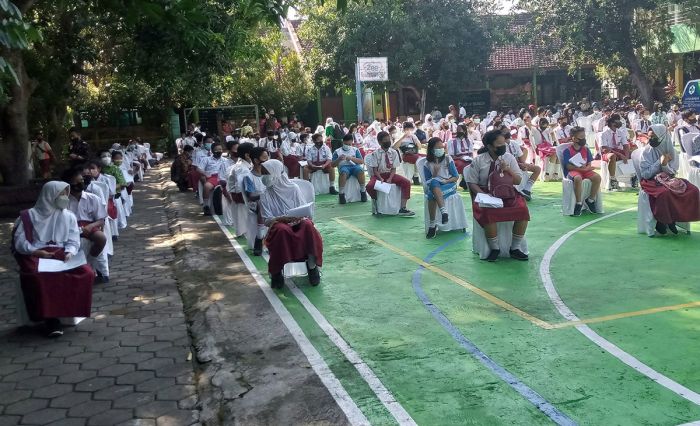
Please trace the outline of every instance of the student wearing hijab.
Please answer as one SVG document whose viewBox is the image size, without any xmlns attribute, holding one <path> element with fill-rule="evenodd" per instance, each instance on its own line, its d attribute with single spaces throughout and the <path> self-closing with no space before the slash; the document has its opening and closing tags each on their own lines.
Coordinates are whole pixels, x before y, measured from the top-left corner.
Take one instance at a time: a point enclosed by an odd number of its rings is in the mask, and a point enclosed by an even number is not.
<svg viewBox="0 0 700 426">
<path fill-rule="evenodd" d="M 64 182 L 49 182 L 44 185 L 35 206 L 31 209 L 22 211 L 13 229 L 13 252 L 20 269 L 20 282 L 22 293 L 17 297 L 22 297 L 29 319 L 33 321 L 44 321 L 49 337 L 57 337 L 63 334 L 59 317 L 89 317 L 91 313 L 92 286 L 94 279 L 94 271 L 86 264 L 67 271 L 57 272 L 38 272 L 39 259 L 55 259 L 68 261 L 80 251 L 80 233 L 76 216 L 67 209 L 69 201 L 69 185 Z"/>
<path fill-rule="evenodd" d="M 439 208 L 441 215 L 441 224 L 447 224 L 449 219 L 448 211 L 445 205 L 445 199 L 456 195 L 456 185 L 459 178 L 459 174 L 454 161 L 451 156 L 446 154 L 445 145 L 440 138 L 434 137 L 428 141 L 427 155 L 426 162 L 424 166 L 424 173 L 427 188 L 425 191 L 425 196 L 428 202 L 428 209 L 430 222 L 426 238 L 430 239 L 435 237 L 437 232 L 436 212 Z"/>
<path fill-rule="evenodd" d="M 320 282 L 320 274 L 318 268 L 322 266 L 323 244 L 321 236 L 310 219 L 286 216 L 290 210 L 302 206 L 304 202 L 302 194 L 298 186 L 291 182 L 284 172 L 284 165 L 279 160 L 269 160 L 262 163 L 263 174 L 262 179 L 265 189 L 261 194 L 259 203 L 261 216 L 268 229 L 265 239 L 265 245 L 268 249 L 270 255 L 268 265 L 268 271 L 271 277 L 271 284 L 273 288 L 281 288 L 285 282 L 282 273 L 285 263 L 305 261 L 307 265 L 309 281 L 312 286 L 317 286 Z"/>
<path fill-rule="evenodd" d="M 659 234 L 666 234 L 668 228 L 677 235 L 676 222 L 691 222 L 700 220 L 700 194 L 697 188 L 687 180 L 674 177 L 676 171 L 671 166 L 672 158 L 663 147 L 670 145 L 670 134 L 664 125 L 653 125 L 649 133 L 649 144 L 642 149 L 640 161 L 641 177 L 641 186 L 649 196 L 651 210 L 657 222 L 656 229 Z"/>
</svg>

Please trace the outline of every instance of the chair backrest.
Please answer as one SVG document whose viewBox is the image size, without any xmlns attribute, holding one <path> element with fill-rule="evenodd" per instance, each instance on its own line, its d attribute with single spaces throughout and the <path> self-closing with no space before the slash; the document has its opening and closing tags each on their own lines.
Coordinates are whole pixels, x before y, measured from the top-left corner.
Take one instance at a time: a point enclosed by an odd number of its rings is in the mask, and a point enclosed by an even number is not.
<svg viewBox="0 0 700 426">
<path fill-rule="evenodd" d="M 687 133 L 682 135 L 680 140 L 680 144 L 683 152 L 688 154 L 689 156 L 693 156 L 692 147 L 694 138 L 700 136 L 700 134 L 696 133 Z"/>
<path fill-rule="evenodd" d="M 641 172 L 641 167 L 640 165 L 641 161 L 641 157 L 643 149 L 636 149 L 638 150 L 634 150 L 631 154 L 631 157 L 637 177 L 641 182 L 642 177 Z"/>
<path fill-rule="evenodd" d="M 416 161 L 415 166 L 420 177 L 421 183 L 422 181 L 423 189 L 426 190 L 427 186 L 424 171 L 425 163 L 427 162 L 427 158 L 423 157 L 421 157 Z"/>
<path fill-rule="evenodd" d="M 305 203 L 310 203 L 315 202 L 315 191 L 312 183 L 308 181 L 299 179 L 292 179 L 292 182 L 296 184 L 300 189 L 302 193 Z"/>
<path fill-rule="evenodd" d="M 556 154 L 560 164 L 561 164 L 563 175 L 566 176 L 568 175 L 568 172 L 566 168 L 566 164 L 564 164 L 563 159 L 563 154 L 565 150 L 568 150 L 571 145 L 571 143 L 566 143 L 556 146 Z"/>
</svg>

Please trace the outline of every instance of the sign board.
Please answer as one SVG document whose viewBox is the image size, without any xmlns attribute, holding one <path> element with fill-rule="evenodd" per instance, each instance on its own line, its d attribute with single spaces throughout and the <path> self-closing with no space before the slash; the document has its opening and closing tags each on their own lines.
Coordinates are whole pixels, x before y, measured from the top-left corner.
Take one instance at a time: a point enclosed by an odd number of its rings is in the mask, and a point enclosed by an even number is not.
<svg viewBox="0 0 700 426">
<path fill-rule="evenodd" d="M 358 71 L 358 80 L 363 82 L 382 81 L 388 81 L 388 63 L 386 57 L 369 57 L 361 58 L 357 57 Z"/>
<path fill-rule="evenodd" d="M 479 114 L 484 115 L 491 109 L 491 95 L 490 90 L 482 90 L 480 91 L 474 91 L 466 93 L 459 98 L 468 115 Z"/>
<path fill-rule="evenodd" d="M 682 103 L 683 109 L 693 109 L 700 112 L 700 80 L 692 80 L 687 83 L 683 93 L 682 99 Z"/>
</svg>

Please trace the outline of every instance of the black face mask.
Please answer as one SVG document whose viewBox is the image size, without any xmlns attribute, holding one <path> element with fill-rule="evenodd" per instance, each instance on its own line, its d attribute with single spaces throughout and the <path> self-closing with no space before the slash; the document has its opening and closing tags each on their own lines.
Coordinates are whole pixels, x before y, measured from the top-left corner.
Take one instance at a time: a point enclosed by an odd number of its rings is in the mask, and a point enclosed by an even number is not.
<svg viewBox="0 0 700 426">
<path fill-rule="evenodd" d="M 462 139 L 466 137 L 465 134 L 466 133 L 460 132 L 457 133 L 457 138 Z"/>
<path fill-rule="evenodd" d="M 87 176 L 83 176 L 84 186 L 86 187 L 91 183 L 93 178 L 92 177 L 91 175 L 85 175 Z"/>
<path fill-rule="evenodd" d="M 587 146 L 586 145 L 586 139 L 584 138 L 582 139 L 578 139 L 577 144 L 581 147 Z"/>
<path fill-rule="evenodd" d="M 541 128 L 539 129 L 543 131 L 546 130 L 548 127 L 548 125 L 542 125 L 538 127 Z"/>
<path fill-rule="evenodd" d="M 382 142 L 381 145 L 382 149 L 387 150 L 390 148 L 391 144 L 391 142 Z"/>
<path fill-rule="evenodd" d="M 649 139 L 649 145 L 651 145 L 653 147 L 657 147 L 659 146 L 661 142 L 659 138 L 656 136 L 654 136 Z"/>
<path fill-rule="evenodd" d="M 495 149 L 495 154 L 500 157 L 506 153 L 506 146 L 504 145 L 502 146 L 500 146 Z"/>
<path fill-rule="evenodd" d="M 323 143 L 316 143 L 313 145 L 317 148 L 321 148 L 323 145 Z"/>
<path fill-rule="evenodd" d="M 72 184 L 70 185 L 72 193 L 73 192 L 80 192 L 84 191 L 86 185 L 84 184 L 86 183 L 75 183 L 77 184 Z"/>
<path fill-rule="evenodd" d="M 215 152 L 211 155 L 213 155 L 213 157 L 217 159 L 221 157 L 222 156 L 222 152 Z"/>
</svg>

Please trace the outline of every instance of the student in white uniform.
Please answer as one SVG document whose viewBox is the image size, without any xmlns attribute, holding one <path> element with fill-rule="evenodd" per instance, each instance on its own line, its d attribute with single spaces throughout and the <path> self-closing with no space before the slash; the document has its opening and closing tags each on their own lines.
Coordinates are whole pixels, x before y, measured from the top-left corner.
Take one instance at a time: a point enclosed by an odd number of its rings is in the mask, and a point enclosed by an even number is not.
<svg viewBox="0 0 700 426">
<path fill-rule="evenodd" d="M 256 233 L 253 253 L 256 257 L 262 255 L 262 239 L 265 227 L 261 216 L 260 207 L 258 202 L 262 193 L 266 190 L 262 178 L 263 173 L 262 164 L 269 159 L 269 155 L 265 148 L 259 147 L 254 147 L 251 151 L 250 158 L 253 166 L 249 173 L 244 176 L 242 180 L 242 188 L 245 193 L 248 200 L 250 209 L 256 211 L 258 218 L 257 229 L 247 231 Z"/>
<path fill-rule="evenodd" d="M 618 182 L 616 178 L 616 161 L 623 161 L 626 165 L 631 157 L 630 146 L 628 142 L 628 134 L 626 129 L 622 128 L 621 118 L 619 114 L 615 113 L 610 116 L 607 120 L 607 125 L 602 133 L 600 138 L 601 142 L 602 159 L 608 162 L 608 168 L 610 175 L 610 185 L 612 189 L 618 188 Z"/>
<path fill-rule="evenodd" d="M 203 213 L 207 216 L 211 215 L 211 211 L 209 207 L 209 198 L 214 188 L 220 185 L 226 187 L 226 178 L 230 164 L 230 160 L 222 157 L 223 153 L 223 146 L 217 142 L 211 146 L 212 155 L 205 158 L 196 165 L 198 171 L 200 175 L 200 180 L 203 185 Z"/>
<path fill-rule="evenodd" d="M 401 207 L 399 211 L 399 216 L 410 217 L 415 216 L 415 213 L 407 209 L 407 203 L 410 198 L 411 181 L 395 173 L 400 163 L 400 157 L 398 152 L 391 147 L 392 143 L 391 136 L 386 132 L 379 133 L 377 138 L 382 148 L 368 155 L 365 159 L 369 172 L 370 180 L 365 189 L 376 204 L 377 193 L 374 187 L 377 181 L 396 184 L 401 190 Z"/>
<path fill-rule="evenodd" d="M 438 137 L 433 137 L 428 142 L 426 162 L 424 166 L 424 174 L 426 181 L 425 197 L 428 203 L 429 219 L 430 222 L 426 238 L 430 239 L 435 238 L 437 231 L 436 213 L 439 208 L 442 224 L 447 224 L 449 220 L 448 210 L 445 205 L 445 199 L 454 196 L 458 197 L 456 184 L 459 179 L 459 173 L 451 156 L 446 154 L 445 145 Z"/>
<path fill-rule="evenodd" d="M 342 147 L 337 149 L 333 154 L 332 161 L 332 166 L 338 168 L 339 178 L 339 204 L 346 204 L 345 189 L 345 184 L 350 176 L 356 177 L 361 189 L 361 202 L 367 202 L 365 186 L 365 175 L 363 167 L 364 161 L 358 148 L 353 146 L 354 140 L 354 135 L 349 133 L 343 136 Z"/>
<path fill-rule="evenodd" d="M 562 116 L 557 119 L 558 125 L 555 129 L 555 134 L 557 139 L 557 143 L 560 144 L 569 142 L 571 138 L 571 132 L 572 126 L 568 124 L 568 119 L 566 116 Z"/>
<path fill-rule="evenodd" d="M 514 129 L 509 131 L 506 126 L 501 125 L 500 127 L 494 130 L 500 130 L 506 140 L 507 151 L 515 157 L 517 161 L 520 170 L 524 172 L 523 177 L 529 176 L 526 184 L 520 192 L 527 201 L 530 201 L 532 197 L 532 187 L 541 174 L 541 168 L 535 164 L 527 162 L 528 151 L 524 150 L 517 139 L 517 131 Z"/>
<path fill-rule="evenodd" d="M 315 134 L 312 136 L 313 146 L 307 149 L 305 159 L 308 163 L 304 168 L 304 179 L 309 180 L 312 173 L 320 170 L 324 173 L 329 175 L 330 186 L 329 193 L 333 195 L 339 195 L 334 186 L 335 178 L 335 172 L 332 163 L 332 154 L 330 148 L 322 142 L 324 138 L 322 134 Z"/>
<path fill-rule="evenodd" d="M 697 123 L 697 114 L 692 110 L 685 110 L 682 114 L 682 122 L 684 123 L 677 128 L 677 138 L 679 143 L 682 136 L 686 134 L 691 133 L 695 134 L 700 133 L 700 128 Z M 681 150 L 684 151 L 682 145 L 681 146 Z"/>
</svg>

